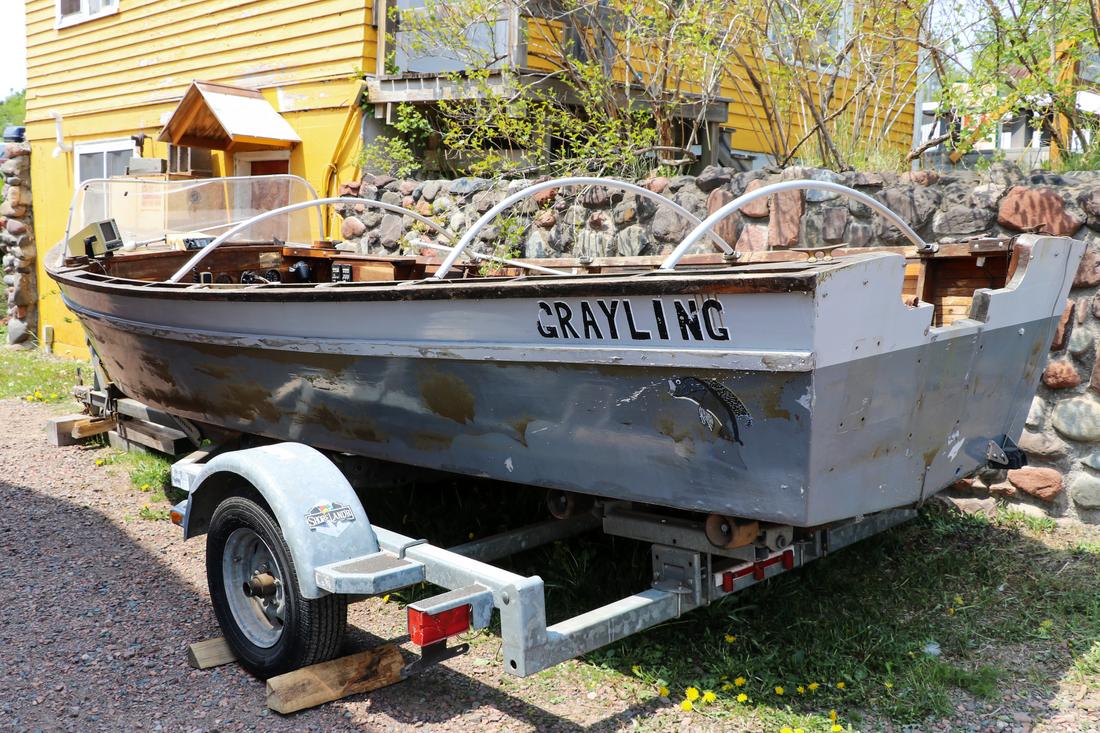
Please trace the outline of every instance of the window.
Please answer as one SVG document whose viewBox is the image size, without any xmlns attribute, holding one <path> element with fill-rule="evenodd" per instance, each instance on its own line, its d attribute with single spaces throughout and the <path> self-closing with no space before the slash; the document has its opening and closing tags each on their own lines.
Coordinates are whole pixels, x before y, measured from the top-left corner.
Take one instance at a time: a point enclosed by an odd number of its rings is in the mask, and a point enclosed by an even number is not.
<svg viewBox="0 0 1100 733">
<path fill-rule="evenodd" d="M 100 141 L 89 143 L 77 143 L 75 147 L 75 185 L 93 179 L 125 175 L 127 167 L 135 151 L 133 140 L 128 138 L 114 140 Z M 109 208 L 107 203 L 106 192 L 102 184 L 93 185 L 84 192 L 84 221 L 79 225 L 107 218 Z"/>
<path fill-rule="evenodd" d="M 768 16 L 768 38 L 771 43 L 769 51 L 793 63 L 800 53 L 806 66 L 831 72 L 835 69 L 838 58 L 848 41 L 854 22 L 854 0 L 827 0 L 809 5 L 795 0 L 778 0 Z M 842 68 L 846 62 L 840 58 Z"/>
<path fill-rule="evenodd" d="M 59 29 L 97 18 L 117 13 L 119 0 L 56 0 L 56 11 L 57 21 L 55 27 Z"/>
<path fill-rule="evenodd" d="M 77 143 L 75 150 L 75 160 L 76 164 L 75 179 L 77 184 L 93 178 L 107 178 L 125 174 L 128 163 L 134 156 L 134 142 L 129 138 L 114 140 L 100 141 L 89 143 Z"/>
</svg>

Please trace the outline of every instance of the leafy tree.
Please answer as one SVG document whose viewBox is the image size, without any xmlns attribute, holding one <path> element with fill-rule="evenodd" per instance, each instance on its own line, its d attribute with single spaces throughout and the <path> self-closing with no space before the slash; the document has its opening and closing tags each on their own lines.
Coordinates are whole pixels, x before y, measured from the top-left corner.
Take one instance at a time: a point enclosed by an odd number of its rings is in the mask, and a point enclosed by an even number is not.
<svg viewBox="0 0 1100 733">
<path fill-rule="evenodd" d="M 22 125 L 25 118 L 25 91 L 18 91 L 11 94 L 0 103 L 0 128 L 10 125 Z"/>
</svg>

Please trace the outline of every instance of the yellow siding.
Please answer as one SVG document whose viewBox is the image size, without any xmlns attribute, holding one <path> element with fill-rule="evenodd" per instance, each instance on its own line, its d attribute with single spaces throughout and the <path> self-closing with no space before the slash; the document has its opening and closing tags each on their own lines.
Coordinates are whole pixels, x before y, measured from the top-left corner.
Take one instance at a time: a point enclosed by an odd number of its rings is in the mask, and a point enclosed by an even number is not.
<svg viewBox="0 0 1100 733">
<path fill-rule="evenodd" d="M 55 0 L 29 0 L 27 4 L 28 59 L 27 136 L 32 145 L 32 171 L 36 236 L 39 252 L 39 325 L 55 328 L 54 351 L 67 356 L 86 356 L 83 333 L 58 296 L 57 288 L 40 267 L 46 252 L 62 239 L 73 190 L 73 153 L 52 157 L 55 133 L 51 110 L 62 113 L 65 143 L 127 138 L 142 131 L 154 138 L 190 83 L 196 79 L 258 88 L 301 137 L 302 143 L 291 150 L 290 172 L 304 177 L 321 193 L 329 164 L 335 162 L 338 181 L 352 177 L 358 132 L 356 73 L 375 66 L 376 37 L 369 0 L 251 0 L 121 0 L 118 14 L 55 30 Z M 215 175 L 232 175 L 232 162 L 215 152 Z M 145 144 L 146 157 L 166 157 L 167 145 L 150 141 Z M 338 147 L 340 134 L 349 124 L 352 142 Z"/>
</svg>

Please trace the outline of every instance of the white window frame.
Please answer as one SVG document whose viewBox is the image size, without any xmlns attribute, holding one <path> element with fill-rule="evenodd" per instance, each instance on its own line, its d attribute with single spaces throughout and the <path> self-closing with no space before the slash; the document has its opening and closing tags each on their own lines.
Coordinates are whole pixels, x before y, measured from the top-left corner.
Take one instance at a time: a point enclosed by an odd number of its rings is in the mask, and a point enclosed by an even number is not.
<svg viewBox="0 0 1100 733">
<path fill-rule="evenodd" d="M 129 150 L 133 153 L 133 157 L 139 157 L 132 137 L 86 142 L 79 142 L 74 145 L 73 158 L 74 174 L 73 179 L 76 186 L 83 182 L 80 176 L 80 156 L 85 154 L 115 152 Z M 105 176 L 95 176 L 95 178 L 105 177 Z"/>
<path fill-rule="evenodd" d="M 834 51 L 839 50 L 839 44 L 846 42 L 848 34 L 852 32 L 855 21 L 855 0 L 841 0 L 841 15 L 829 36 L 835 35 L 838 43 L 838 47 L 834 47 Z M 823 74 L 832 74 L 836 73 L 840 76 L 845 76 L 850 62 L 846 59 L 838 70 L 834 64 L 804 64 L 791 60 L 787 61 L 793 65 L 800 66 L 817 71 Z M 776 47 L 782 46 L 783 41 L 773 34 L 773 30 L 769 26 L 768 33 L 768 43 L 766 56 L 774 58 L 776 54 Z M 800 0 L 788 0 L 793 3 Z"/>
<path fill-rule="evenodd" d="M 55 29 L 62 29 L 96 19 L 113 15 L 119 13 L 119 5 L 121 0 L 100 0 L 103 4 L 97 11 L 89 11 L 90 0 L 80 0 L 80 11 L 63 16 L 61 8 L 61 0 L 55 0 Z"/>
</svg>

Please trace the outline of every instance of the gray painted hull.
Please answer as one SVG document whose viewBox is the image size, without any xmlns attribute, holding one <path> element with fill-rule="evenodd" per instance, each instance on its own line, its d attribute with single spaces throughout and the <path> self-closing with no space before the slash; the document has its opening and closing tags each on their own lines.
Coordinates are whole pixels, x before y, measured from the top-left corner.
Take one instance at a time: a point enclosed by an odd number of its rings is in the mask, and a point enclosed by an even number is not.
<svg viewBox="0 0 1100 733">
<path fill-rule="evenodd" d="M 983 465 L 987 443 L 1019 435 L 1073 271 L 1064 269 L 1080 243 L 1047 238 L 1045 251 L 1060 251 L 1061 262 L 1033 256 L 1024 280 L 978 299 L 984 317 L 938 330 L 929 327 L 930 306 L 906 309 L 900 304 L 900 258 L 890 255 L 858 258 L 816 275 L 810 291 L 702 296 L 721 300 L 729 342 L 653 343 L 615 343 L 606 337 L 535 341 L 520 332 L 535 325 L 546 338 L 537 297 L 469 302 L 470 310 L 484 309 L 488 327 L 470 322 L 462 339 L 428 337 L 450 318 L 470 318 L 453 299 L 422 307 L 416 324 L 402 324 L 413 338 L 396 344 L 381 331 L 403 304 L 353 303 L 193 303 L 167 310 L 154 292 L 119 297 L 58 278 L 112 379 L 130 397 L 182 416 L 254 434 L 413 465 L 678 508 L 811 526 L 919 501 Z M 659 324 L 642 320 L 640 302 L 667 300 L 666 294 L 640 295 L 636 301 L 637 330 L 657 333 Z M 278 335 L 246 330 L 266 309 Z M 319 324 L 320 336 L 295 331 L 305 323 Z M 860 319 L 852 331 L 828 326 Z"/>
</svg>

